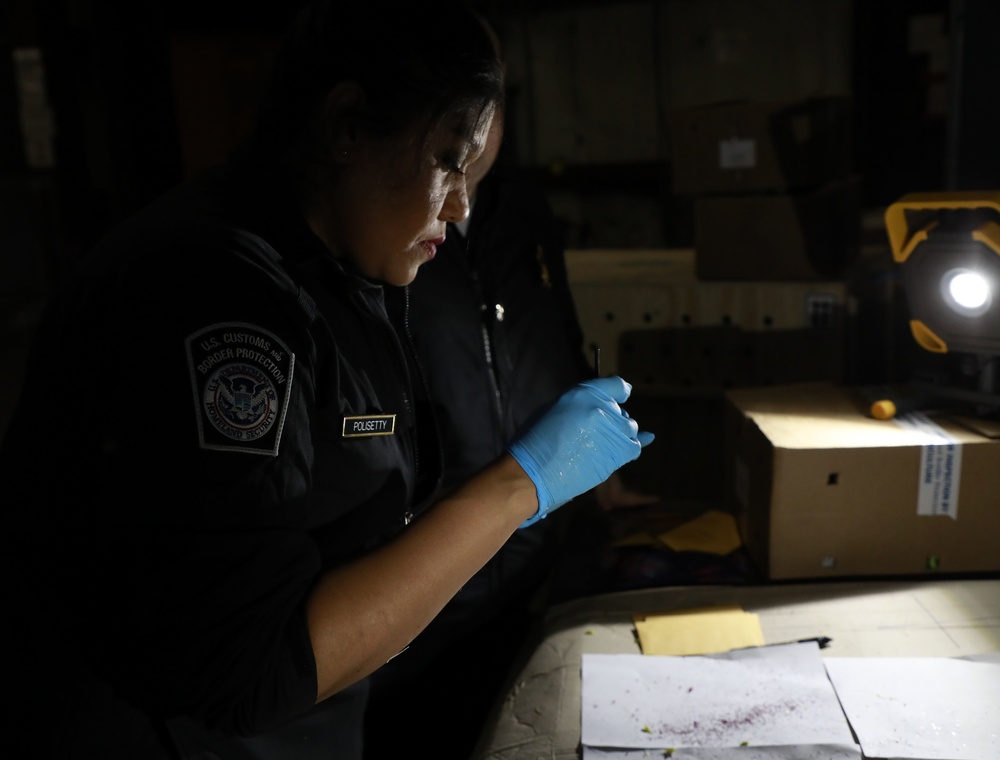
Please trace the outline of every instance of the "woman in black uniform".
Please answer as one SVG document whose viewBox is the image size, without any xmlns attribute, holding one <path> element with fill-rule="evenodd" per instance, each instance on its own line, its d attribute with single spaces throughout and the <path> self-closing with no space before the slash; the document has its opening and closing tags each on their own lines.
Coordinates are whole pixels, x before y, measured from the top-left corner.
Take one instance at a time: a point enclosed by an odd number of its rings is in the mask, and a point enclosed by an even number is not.
<svg viewBox="0 0 1000 760">
<path fill-rule="evenodd" d="M 254 137 L 220 170 L 176 189 L 107 236 L 50 304 L 40 326 L 19 402 L 0 451 L 0 493 L 4 493 L 4 684 L 16 703 L 4 741 L 22 758 L 358 758 L 367 676 L 405 648 L 512 533 L 607 478 L 651 440 L 621 408 L 631 389 L 620 377 L 594 380 L 570 390 L 520 433 L 503 455 L 426 511 L 440 477 L 440 450 L 409 335 L 405 287 L 442 244 L 446 225 L 468 215 L 464 169 L 478 157 L 502 93 L 500 66 L 480 23 L 457 2 L 387 3 L 326 1 L 304 11 L 288 33 Z"/>
</svg>

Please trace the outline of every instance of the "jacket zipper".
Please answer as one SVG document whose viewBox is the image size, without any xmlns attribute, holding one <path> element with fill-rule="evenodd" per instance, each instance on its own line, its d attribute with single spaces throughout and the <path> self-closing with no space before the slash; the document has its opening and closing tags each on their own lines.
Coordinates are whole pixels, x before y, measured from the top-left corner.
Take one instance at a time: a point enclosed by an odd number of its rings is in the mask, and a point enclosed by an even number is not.
<svg viewBox="0 0 1000 760">
<path fill-rule="evenodd" d="M 499 429 L 503 431 L 503 398 L 500 387 L 496 364 L 494 357 L 493 343 L 491 339 L 488 324 L 490 318 L 489 307 L 486 301 L 483 287 L 478 274 L 475 270 L 470 270 L 470 275 L 476 287 L 480 302 L 480 311 L 481 315 L 480 328 L 484 354 L 494 401 L 494 410 Z"/>
</svg>

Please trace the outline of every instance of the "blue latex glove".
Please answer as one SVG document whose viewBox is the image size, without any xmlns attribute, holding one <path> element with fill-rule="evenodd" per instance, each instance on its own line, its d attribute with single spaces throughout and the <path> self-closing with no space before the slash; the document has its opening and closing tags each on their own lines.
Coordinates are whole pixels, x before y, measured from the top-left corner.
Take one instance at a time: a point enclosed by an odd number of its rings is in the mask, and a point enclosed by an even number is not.
<svg viewBox="0 0 1000 760">
<path fill-rule="evenodd" d="M 653 433 L 638 432 L 638 425 L 618 406 L 629 398 L 632 386 L 619 377 L 603 377 L 582 382 L 564 394 L 541 417 L 519 432 L 508 450 L 535 485 L 539 503 L 538 512 L 519 527 L 525 527 L 543 519 L 550 512 L 607 479 L 612 473 L 623 465 L 638 458 L 643 447 L 653 440 Z"/>
</svg>

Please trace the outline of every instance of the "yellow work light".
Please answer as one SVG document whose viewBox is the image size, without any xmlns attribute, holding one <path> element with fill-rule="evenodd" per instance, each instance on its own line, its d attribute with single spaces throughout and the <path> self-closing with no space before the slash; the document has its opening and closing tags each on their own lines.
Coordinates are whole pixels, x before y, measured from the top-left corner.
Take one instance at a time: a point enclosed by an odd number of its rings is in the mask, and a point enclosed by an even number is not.
<svg viewBox="0 0 1000 760">
<path fill-rule="evenodd" d="M 891 248 L 908 304 L 910 329 L 917 343 L 928 351 L 941 354 L 955 352 L 992 356 L 1000 356 L 1000 191 L 959 191 L 953 192 L 907 194 L 887 208 L 885 220 Z"/>
</svg>

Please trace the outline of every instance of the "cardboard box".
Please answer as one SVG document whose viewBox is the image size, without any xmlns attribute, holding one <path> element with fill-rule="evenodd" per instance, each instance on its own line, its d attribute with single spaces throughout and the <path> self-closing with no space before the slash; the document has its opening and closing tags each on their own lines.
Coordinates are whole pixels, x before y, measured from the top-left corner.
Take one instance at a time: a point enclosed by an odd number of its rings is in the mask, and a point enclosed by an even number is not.
<svg viewBox="0 0 1000 760">
<path fill-rule="evenodd" d="M 846 369 L 846 340 L 843 319 L 827 327 L 802 327 L 790 330 L 745 330 L 732 326 L 699 327 L 633 330 L 622 333 L 618 349 L 618 370 L 631 382 L 668 388 L 723 389 L 818 381 L 843 382 Z"/>
<path fill-rule="evenodd" d="M 798 99 L 824 93 L 849 93 L 853 86 L 853 51 L 856 44 L 856 6 L 853 0 L 752 0 L 672 0 L 655 4 L 657 23 L 653 30 L 659 42 L 658 50 L 663 62 L 661 98 L 669 113 L 684 108 L 736 100 L 762 102 Z"/>
<path fill-rule="evenodd" d="M 762 103 L 727 103 L 683 109 L 674 113 L 670 128 L 673 192 L 679 194 L 739 193 L 769 191 L 784 192 L 800 188 L 809 188 L 850 177 L 853 168 L 852 122 L 852 101 L 849 97 L 832 96 L 799 100 Z"/>
<path fill-rule="evenodd" d="M 618 372 L 624 335 L 633 331 L 680 330 L 698 328 L 702 334 L 676 334 L 677 340 L 698 341 L 688 350 L 680 346 L 676 350 L 693 354 L 709 348 L 724 358 L 733 343 L 725 327 L 761 335 L 751 346 L 759 356 L 772 356 L 788 343 L 783 337 L 768 338 L 764 335 L 804 331 L 814 336 L 818 333 L 844 335 L 846 315 L 850 310 L 848 288 L 844 281 L 779 282 L 775 281 L 700 281 L 695 274 L 696 253 L 690 249 L 571 249 L 566 252 L 567 275 L 587 348 L 600 347 L 603 372 L 607 374 Z M 748 346 L 745 334 L 738 347 L 741 352 Z M 771 375 L 769 382 L 782 382 L 781 378 Z"/>
<path fill-rule="evenodd" d="M 859 183 L 852 180 L 828 185 L 813 191 L 800 193 L 709 196 L 698 197 L 695 202 L 696 273 L 700 280 L 822 280 L 837 278 L 854 262 L 860 249 L 861 212 Z"/>
<path fill-rule="evenodd" d="M 651 3 L 631 2 L 530 13 L 530 24 L 518 18 L 515 31 L 527 31 L 521 62 L 528 70 L 518 71 L 511 55 L 513 83 L 521 78 L 519 90 L 526 96 L 523 116 L 515 107 L 511 126 L 525 141 L 524 162 L 541 165 L 629 163 L 662 159 L 657 103 L 658 63 L 655 29 L 656 9 Z M 519 129 L 518 116 L 527 119 L 527 129 Z"/>
<path fill-rule="evenodd" d="M 751 558 L 765 577 L 776 580 L 835 577 L 904 576 L 944 573 L 994 572 L 1000 569 L 1000 510 L 996 497 L 1000 490 L 1000 442 L 989 424 L 977 425 L 932 415 L 926 420 L 876 420 L 867 415 L 868 402 L 858 391 L 826 383 L 732 390 L 725 395 L 726 496 L 738 514 L 743 541 Z"/>
</svg>

